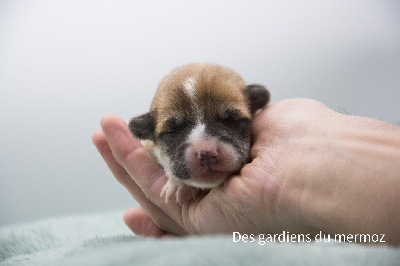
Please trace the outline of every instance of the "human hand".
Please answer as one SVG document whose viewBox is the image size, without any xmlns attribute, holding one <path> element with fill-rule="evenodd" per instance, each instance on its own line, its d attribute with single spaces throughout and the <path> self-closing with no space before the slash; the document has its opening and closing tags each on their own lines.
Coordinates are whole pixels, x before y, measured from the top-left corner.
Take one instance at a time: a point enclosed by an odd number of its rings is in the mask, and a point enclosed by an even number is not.
<svg viewBox="0 0 400 266">
<path fill-rule="evenodd" d="M 160 196 L 161 191 L 167 180 L 162 169 L 151 156 L 131 134 L 125 122 L 116 116 L 107 116 L 102 119 L 101 125 L 102 129 L 94 134 L 93 141 L 115 177 L 128 190 L 141 206 L 127 211 L 124 218 L 126 223 L 135 234 L 151 236 L 196 234 L 218 234 L 236 231 L 243 233 L 280 233 L 284 231 L 314 235 L 321 230 L 328 232 L 353 229 L 348 225 L 355 222 L 341 217 L 347 213 L 335 212 L 342 204 L 352 207 L 365 203 L 365 196 L 355 201 L 354 206 L 349 201 L 349 195 L 343 194 L 343 183 L 347 176 L 344 160 L 337 157 L 333 144 L 342 134 L 348 120 L 346 116 L 335 112 L 319 102 L 305 99 L 283 101 L 270 106 L 259 114 L 255 119 L 252 126 L 254 144 L 251 150 L 252 161 L 243 167 L 239 175 L 233 176 L 221 186 L 213 189 L 207 194 L 183 205 L 170 203 L 166 204 Z M 369 226 L 368 219 L 365 228 L 372 230 Z"/>
<path fill-rule="evenodd" d="M 278 232 L 283 230 L 302 231 L 310 231 L 308 227 L 303 227 L 296 219 L 288 220 L 284 210 L 286 203 L 282 203 L 281 190 L 285 180 L 281 174 L 282 169 L 278 164 L 283 160 L 276 160 L 279 151 L 271 149 L 271 144 L 288 137 L 285 129 L 281 129 L 286 120 L 284 113 L 280 111 L 280 105 L 270 107 L 257 116 L 253 124 L 253 135 L 254 143 L 251 153 L 253 160 L 243 168 L 239 175 L 233 176 L 223 185 L 212 190 L 205 196 L 181 206 L 177 204 L 165 204 L 163 200 L 159 195 L 166 181 L 163 170 L 154 160 L 151 156 L 131 134 L 124 121 L 115 116 L 107 116 L 103 118 L 101 124 L 102 130 L 95 133 L 93 141 L 114 175 L 117 179 L 132 195 L 140 204 L 143 209 L 132 209 L 126 213 L 125 219 L 129 227 L 136 233 L 146 235 L 159 235 L 167 232 L 178 234 L 226 233 L 236 231 L 256 233 Z"/>
</svg>

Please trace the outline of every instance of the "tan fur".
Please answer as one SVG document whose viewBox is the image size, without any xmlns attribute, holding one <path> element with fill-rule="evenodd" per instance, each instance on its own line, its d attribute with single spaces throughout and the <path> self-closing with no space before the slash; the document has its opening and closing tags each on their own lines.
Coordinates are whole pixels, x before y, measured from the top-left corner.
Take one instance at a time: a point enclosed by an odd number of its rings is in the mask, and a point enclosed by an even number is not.
<svg viewBox="0 0 400 266">
<path fill-rule="evenodd" d="M 240 75 L 228 68 L 212 64 L 189 64 L 174 70 L 160 82 L 152 103 L 150 110 L 156 117 L 156 134 L 159 134 L 163 129 L 165 121 L 172 116 L 184 120 L 191 120 L 195 119 L 199 111 L 207 117 L 215 117 L 223 114 L 224 111 L 230 108 L 234 108 L 240 110 L 242 117 L 252 118 L 247 106 L 243 93 L 246 87 L 246 84 Z M 189 94 L 185 88 L 185 83 L 189 77 L 193 78 L 196 82 L 196 90 L 194 94 L 194 98 Z"/>
</svg>

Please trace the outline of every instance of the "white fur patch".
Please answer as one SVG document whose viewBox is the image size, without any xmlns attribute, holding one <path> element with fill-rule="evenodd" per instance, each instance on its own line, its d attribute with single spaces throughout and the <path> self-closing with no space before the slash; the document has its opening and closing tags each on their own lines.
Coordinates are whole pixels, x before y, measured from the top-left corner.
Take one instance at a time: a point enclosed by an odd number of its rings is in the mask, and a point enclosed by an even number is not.
<svg viewBox="0 0 400 266">
<path fill-rule="evenodd" d="M 186 90 L 190 96 L 190 97 L 194 99 L 195 95 L 195 90 L 196 82 L 194 78 L 190 77 L 189 77 L 185 80 L 184 85 L 184 86 Z"/>
<path fill-rule="evenodd" d="M 193 145 L 194 144 L 198 141 L 202 139 L 204 139 L 205 135 L 205 124 L 201 123 L 198 123 L 194 129 L 192 130 L 187 139 L 187 142 Z"/>
<path fill-rule="evenodd" d="M 161 151 L 159 147 L 155 146 L 154 147 L 152 151 L 154 155 L 157 159 L 158 163 L 163 167 L 165 171 L 167 176 L 169 177 L 173 176 L 171 167 L 171 163 L 168 157 Z"/>
</svg>

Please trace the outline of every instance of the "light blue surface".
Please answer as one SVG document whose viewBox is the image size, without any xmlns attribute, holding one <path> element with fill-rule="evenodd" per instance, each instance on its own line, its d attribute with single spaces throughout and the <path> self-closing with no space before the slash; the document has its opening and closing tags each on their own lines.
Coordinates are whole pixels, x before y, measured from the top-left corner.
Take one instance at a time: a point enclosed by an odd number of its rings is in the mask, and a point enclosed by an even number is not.
<svg viewBox="0 0 400 266">
<path fill-rule="evenodd" d="M 121 221 L 122 212 L 112 212 L 93 215 L 79 216 L 44 220 L 32 223 L 15 226 L 0 227 L 0 265 L 364 265 L 397 265 L 400 260 L 400 249 L 391 248 L 387 246 L 325 243 L 269 243 L 261 246 L 257 242 L 249 243 L 234 243 L 232 236 L 224 236 L 182 237 L 158 239 L 137 237 L 133 236 Z"/>
</svg>

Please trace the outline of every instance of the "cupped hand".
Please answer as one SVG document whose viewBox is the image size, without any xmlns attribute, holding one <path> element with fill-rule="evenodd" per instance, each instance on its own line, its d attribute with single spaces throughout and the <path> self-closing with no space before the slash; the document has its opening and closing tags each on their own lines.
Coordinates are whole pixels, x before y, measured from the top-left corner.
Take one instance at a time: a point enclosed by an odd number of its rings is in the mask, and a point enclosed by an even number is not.
<svg viewBox="0 0 400 266">
<path fill-rule="evenodd" d="M 308 175 L 312 175 L 321 169 L 318 158 L 318 150 L 325 144 L 322 137 L 325 133 L 324 129 L 329 127 L 329 117 L 334 116 L 334 112 L 322 104 L 312 100 L 298 99 L 283 101 L 270 106 L 257 115 L 252 125 L 253 141 L 251 152 L 251 162 L 243 167 L 239 174 L 231 177 L 222 185 L 201 196 L 195 200 L 181 205 L 170 202 L 166 204 L 160 196 L 161 191 L 167 179 L 163 170 L 139 141 L 132 136 L 126 123 L 119 117 L 112 115 L 105 116 L 101 121 L 101 129 L 93 135 L 93 142 L 117 180 L 125 187 L 141 206 L 127 210 L 124 219 L 129 228 L 136 234 L 150 236 L 197 234 L 224 234 L 236 231 L 244 233 L 280 233 L 284 230 L 288 231 L 314 234 L 317 229 L 309 225 L 301 214 L 302 204 L 295 200 L 303 195 Z M 307 154 L 312 151 L 312 158 Z"/>
</svg>

